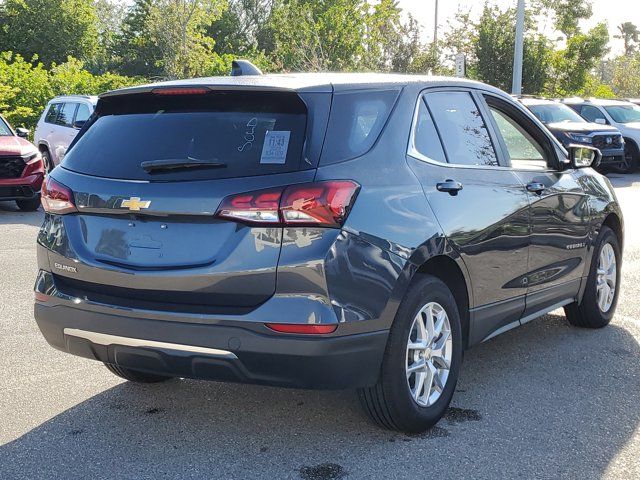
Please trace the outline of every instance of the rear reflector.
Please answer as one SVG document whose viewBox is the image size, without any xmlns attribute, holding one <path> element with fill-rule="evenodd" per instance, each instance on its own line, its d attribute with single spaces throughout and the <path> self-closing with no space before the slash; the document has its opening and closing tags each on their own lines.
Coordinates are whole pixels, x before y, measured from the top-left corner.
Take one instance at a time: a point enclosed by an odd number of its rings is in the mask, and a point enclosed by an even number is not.
<svg viewBox="0 0 640 480">
<path fill-rule="evenodd" d="M 65 214 L 78 211 L 77 210 L 74 204 L 72 191 L 67 187 L 56 181 L 49 176 L 43 184 L 41 191 L 41 202 L 45 212 L 56 214 Z"/>
<path fill-rule="evenodd" d="M 255 224 L 279 226 L 291 225 L 304 226 L 318 226 L 336 228 L 341 228 L 355 200 L 359 188 L 358 184 L 350 180 L 334 180 L 310 183 L 244 193 L 227 197 L 222 202 L 215 216 Z"/>
<path fill-rule="evenodd" d="M 281 324 L 267 323 L 266 326 L 272 330 L 280 333 L 301 334 L 327 334 L 332 333 L 336 330 L 338 325 L 329 325 L 307 324 Z"/>
<path fill-rule="evenodd" d="M 35 291 L 35 300 L 37 301 L 44 302 L 48 301 L 50 297 L 47 295 L 43 293 Z"/>
<path fill-rule="evenodd" d="M 212 91 L 207 88 L 180 87 L 164 87 L 162 88 L 154 88 L 152 91 L 153 94 L 160 95 L 195 95 L 206 94 Z"/>
</svg>

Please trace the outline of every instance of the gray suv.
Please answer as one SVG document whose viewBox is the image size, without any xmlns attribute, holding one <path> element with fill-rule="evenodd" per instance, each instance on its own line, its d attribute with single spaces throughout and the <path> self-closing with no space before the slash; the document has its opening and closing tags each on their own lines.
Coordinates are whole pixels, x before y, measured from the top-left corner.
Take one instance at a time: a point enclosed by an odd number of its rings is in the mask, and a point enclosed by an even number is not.
<svg viewBox="0 0 640 480">
<path fill-rule="evenodd" d="M 62 163 L 48 178 L 41 197 L 47 215 L 38 237 L 38 273 L 35 288 L 35 318 L 46 340 L 57 349 L 103 362 L 112 373 L 135 382 L 159 382 L 175 376 L 307 388 L 357 388 L 365 410 L 381 427 L 420 432 L 439 421 L 454 394 L 464 350 L 563 306 L 572 325 L 594 328 L 606 326 L 613 316 L 619 291 L 624 220 L 609 181 L 588 167 L 600 154 L 589 146 L 564 148 L 532 114 L 500 90 L 479 83 L 457 79 L 371 74 L 291 74 L 193 79 L 130 88 L 102 94 L 92 118 L 81 130 Z"/>
</svg>

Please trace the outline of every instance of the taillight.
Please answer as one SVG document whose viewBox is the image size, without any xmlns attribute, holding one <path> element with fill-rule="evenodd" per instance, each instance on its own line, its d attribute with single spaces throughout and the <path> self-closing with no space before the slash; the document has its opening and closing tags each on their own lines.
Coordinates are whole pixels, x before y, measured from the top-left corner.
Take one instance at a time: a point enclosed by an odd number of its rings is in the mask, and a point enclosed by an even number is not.
<svg viewBox="0 0 640 480">
<path fill-rule="evenodd" d="M 47 177 L 46 181 L 43 183 L 41 191 L 41 202 L 45 212 L 56 214 L 65 214 L 78 211 L 77 210 L 74 204 L 72 191 L 67 187 L 61 184 L 50 177 Z"/>
<path fill-rule="evenodd" d="M 327 181 L 293 185 L 286 187 L 243 193 L 226 197 L 222 202 L 216 214 L 219 217 L 255 224 L 261 224 L 279 226 L 289 225 L 306 226 L 318 226 L 338 228 L 343 224 L 355 200 L 360 185 L 350 180 Z"/>
<path fill-rule="evenodd" d="M 266 326 L 270 329 L 279 333 L 302 334 L 327 334 L 332 333 L 337 329 L 337 325 L 301 324 L 287 324 L 267 323 Z"/>
</svg>

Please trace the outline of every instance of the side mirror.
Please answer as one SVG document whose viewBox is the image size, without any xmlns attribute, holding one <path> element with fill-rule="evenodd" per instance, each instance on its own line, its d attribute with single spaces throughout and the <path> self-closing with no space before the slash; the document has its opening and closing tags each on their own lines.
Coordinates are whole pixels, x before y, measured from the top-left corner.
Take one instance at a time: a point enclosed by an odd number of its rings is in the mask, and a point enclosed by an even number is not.
<svg viewBox="0 0 640 480">
<path fill-rule="evenodd" d="M 85 125 L 86 121 L 87 120 L 78 120 L 74 122 L 72 126 L 74 128 L 79 130 L 80 129 Z"/>
<path fill-rule="evenodd" d="M 27 138 L 30 132 L 28 129 L 19 127 L 20 128 L 16 128 L 16 135 L 22 138 Z"/>
<path fill-rule="evenodd" d="M 602 118 L 596 118 L 594 122 L 597 124 L 604 125 L 608 124 L 607 123 L 606 119 Z"/>
<path fill-rule="evenodd" d="M 574 145 L 569 145 L 569 157 L 572 168 L 576 168 L 597 167 L 600 163 L 602 156 L 601 151 L 593 147 Z"/>
</svg>

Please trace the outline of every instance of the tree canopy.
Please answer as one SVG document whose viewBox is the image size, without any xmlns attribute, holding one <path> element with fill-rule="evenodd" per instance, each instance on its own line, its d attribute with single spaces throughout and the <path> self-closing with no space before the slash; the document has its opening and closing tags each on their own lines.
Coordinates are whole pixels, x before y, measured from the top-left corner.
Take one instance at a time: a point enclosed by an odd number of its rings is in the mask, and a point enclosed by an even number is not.
<svg viewBox="0 0 640 480">
<path fill-rule="evenodd" d="M 401 10 L 396 0 L 133 0 L 127 4 L 119 0 L 0 0 L 0 99 L 0 109 L 17 125 L 32 126 L 49 97 L 62 93 L 96 93 L 117 86 L 164 79 L 227 74 L 233 58 L 247 58 L 268 72 L 336 70 L 452 74 L 455 55 L 462 52 L 467 56 L 468 76 L 509 91 L 511 85 L 515 31 L 515 8 L 501 8 L 487 0 L 479 19 L 463 9 L 445 27 L 437 44 L 427 41 L 417 20 Z M 609 30 L 604 23 L 584 31 L 581 21 L 593 15 L 590 0 L 528 0 L 524 43 L 523 92 L 557 97 L 573 95 L 640 96 L 640 29 L 629 21 L 613 27 L 624 51 L 617 58 L 609 55 Z M 550 36 L 549 25 L 556 31 Z"/>
</svg>

